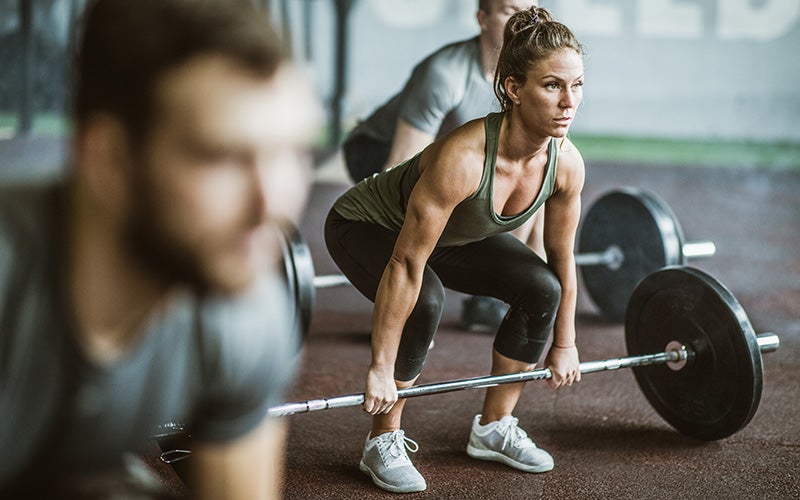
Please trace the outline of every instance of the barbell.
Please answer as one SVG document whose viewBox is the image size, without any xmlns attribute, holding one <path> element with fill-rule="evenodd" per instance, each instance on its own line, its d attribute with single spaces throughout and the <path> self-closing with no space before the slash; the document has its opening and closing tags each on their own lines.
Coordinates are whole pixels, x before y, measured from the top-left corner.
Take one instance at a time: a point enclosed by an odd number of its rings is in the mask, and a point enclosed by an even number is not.
<svg viewBox="0 0 800 500">
<path fill-rule="evenodd" d="M 666 202 L 652 192 L 632 187 L 623 187 L 605 193 L 590 206 L 581 224 L 576 262 L 580 269 L 588 294 L 604 316 L 613 320 L 622 321 L 632 292 L 641 279 L 659 268 L 677 265 L 685 265 L 689 259 L 712 257 L 716 251 L 716 245 L 710 241 L 685 242 L 683 232 L 677 218 Z M 283 229 L 283 249 L 285 278 L 294 300 L 295 309 L 294 313 L 295 321 L 303 334 L 307 333 L 312 318 L 316 289 L 351 285 L 343 274 L 316 275 L 309 247 L 296 227 L 288 226 Z"/>
<path fill-rule="evenodd" d="M 780 338 L 774 333 L 756 334 L 744 310 L 731 292 L 711 275 L 691 267 L 673 266 L 651 273 L 636 287 L 626 312 L 624 337 L 629 356 L 580 363 L 581 374 L 632 368 L 638 385 L 653 408 L 665 421 L 682 434 L 701 440 L 710 441 L 726 438 L 745 427 L 753 417 L 760 403 L 763 384 L 762 353 L 776 351 L 780 345 Z M 460 379 L 414 386 L 398 390 L 399 399 L 552 378 L 551 370 L 545 368 L 524 372 Z M 268 409 L 268 416 L 276 417 L 360 405 L 364 403 L 364 392 L 282 404 Z M 155 436 L 162 448 L 161 460 L 178 468 L 185 467 L 178 462 L 192 455 L 186 444 L 186 430 L 181 424 L 169 423 L 161 427 Z"/>
<path fill-rule="evenodd" d="M 581 363 L 580 372 L 584 374 L 632 367 L 639 387 L 655 410 L 680 433 L 702 440 L 716 440 L 728 437 L 742 428 L 750 421 L 759 405 L 763 382 L 762 352 L 776 351 L 781 342 L 775 333 L 755 334 L 746 313 L 731 292 L 711 275 L 690 267 L 674 266 L 651 273 L 636 287 L 626 312 L 625 338 L 629 356 Z M 409 398 L 455 391 L 552 378 L 550 370 L 545 368 L 526 372 L 461 379 L 415 386 L 398 390 L 398 398 Z M 268 409 L 269 416 L 282 416 L 364 404 L 364 393 L 287 403 Z"/>
</svg>

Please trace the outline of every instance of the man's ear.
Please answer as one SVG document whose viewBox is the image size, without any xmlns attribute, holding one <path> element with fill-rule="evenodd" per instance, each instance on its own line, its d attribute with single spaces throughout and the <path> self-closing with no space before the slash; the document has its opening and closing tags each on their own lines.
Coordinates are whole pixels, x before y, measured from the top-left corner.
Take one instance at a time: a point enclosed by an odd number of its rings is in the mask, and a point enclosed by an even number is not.
<svg viewBox="0 0 800 500">
<path fill-rule="evenodd" d="M 125 203 L 128 191 L 127 185 L 132 164 L 132 150 L 127 133 L 119 120 L 108 113 L 97 113 L 88 118 L 76 135 L 75 144 L 75 164 L 76 174 L 84 188 L 88 190 L 91 197 L 105 210 L 115 210 Z"/>
<path fill-rule="evenodd" d="M 482 9 L 478 9 L 476 16 L 477 21 L 480 27 L 482 33 L 487 31 L 488 27 L 487 22 L 488 13 Z"/>
<path fill-rule="evenodd" d="M 520 105 L 519 90 L 522 85 L 521 83 L 517 81 L 514 77 L 508 76 L 504 81 L 504 87 L 507 95 L 515 105 Z"/>
</svg>

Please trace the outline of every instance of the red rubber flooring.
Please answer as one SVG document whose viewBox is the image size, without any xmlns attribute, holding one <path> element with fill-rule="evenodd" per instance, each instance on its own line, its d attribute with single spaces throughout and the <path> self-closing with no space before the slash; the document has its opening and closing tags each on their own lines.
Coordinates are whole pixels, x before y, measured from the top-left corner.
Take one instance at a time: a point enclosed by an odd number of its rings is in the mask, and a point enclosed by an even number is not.
<svg viewBox="0 0 800 500">
<path fill-rule="evenodd" d="M 781 336 L 782 348 L 764 356 L 764 387 L 760 407 L 749 425 L 734 436 L 718 442 L 701 442 L 678 434 L 656 414 L 639 390 L 630 370 L 586 375 L 579 385 L 553 392 L 544 382 L 528 383 L 515 415 L 536 442 L 555 457 L 556 467 L 552 472 L 536 475 L 520 473 L 499 464 L 472 460 L 464 453 L 472 416 L 480 410 L 484 390 L 473 390 L 413 399 L 407 403 L 404 421 L 406 433 L 421 445 L 412 458 L 428 482 L 428 491 L 410 496 L 422 498 L 479 499 L 707 498 L 764 499 L 800 498 L 800 361 L 797 354 L 800 343 L 800 176 L 797 171 L 750 171 L 704 168 L 615 166 L 595 163 L 587 167 L 584 208 L 603 192 L 620 185 L 634 185 L 655 191 L 673 207 L 689 240 L 711 239 L 718 245 L 715 258 L 691 263 L 715 276 L 730 288 L 748 313 L 756 331 L 774 331 Z M 396 496 L 379 490 L 357 467 L 370 418 L 358 408 L 346 408 L 291 416 L 284 489 L 286 499 L 335 498 L 387 498 Z M 294 401 L 360 392 L 369 358 L 370 303 L 352 289 L 319 290 L 314 319 L 290 399 Z M 492 336 L 458 330 L 457 322 L 461 296 L 451 292 L 436 343 L 419 383 L 485 375 L 489 370 Z M 601 320 L 583 295 L 578 303 L 578 342 L 582 361 L 625 356 L 623 326 Z M 322 222 L 331 203 L 347 186 L 319 183 L 314 189 L 302 232 L 312 248 L 318 274 L 336 272 L 322 241 Z"/>
</svg>

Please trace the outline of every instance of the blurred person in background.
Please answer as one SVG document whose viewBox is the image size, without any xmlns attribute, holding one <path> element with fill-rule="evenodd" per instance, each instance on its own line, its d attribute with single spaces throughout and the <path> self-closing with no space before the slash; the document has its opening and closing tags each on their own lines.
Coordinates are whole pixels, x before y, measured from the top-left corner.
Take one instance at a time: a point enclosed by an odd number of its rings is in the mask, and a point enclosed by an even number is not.
<svg viewBox="0 0 800 500">
<path fill-rule="evenodd" d="M 401 91 L 392 97 L 353 129 L 343 143 L 344 159 L 351 178 L 355 183 L 408 159 L 424 149 L 427 145 L 467 122 L 500 109 L 494 94 L 492 83 L 503 38 L 503 29 L 508 19 L 515 13 L 537 5 L 537 1 L 525 0 L 479 0 L 476 17 L 481 33 L 476 37 L 446 45 L 427 57 L 417 65 Z M 473 296 L 463 300 L 461 319 L 462 327 L 471 330 L 495 332 L 508 309 L 508 305 L 491 297 Z M 545 255 L 542 240 L 543 208 L 529 222 L 514 233 L 541 256 Z"/>
<path fill-rule="evenodd" d="M 89 2 L 77 58 L 70 168 L 63 182 L 34 186 L 0 187 L 0 456 L 0 498 L 159 496 L 158 481 L 147 481 L 137 454 L 160 424 L 176 420 L 186 422 L 194 438 L 191 490 L 197 498 L 278 498 L 283 459 L 284 423 L 266 417 L 267 408 L 281 401 L 292 375 L 297 342 L 286 291 L 276 267 L 281 255 L 276 229 L 283 220 L 297 221 L 305 203 L 311 175 L 307 149 L 318 118 L 317 102 L 303 76 L 287 61 L 266 17 L 248 0 L 99 0 Z"/>
</svg>

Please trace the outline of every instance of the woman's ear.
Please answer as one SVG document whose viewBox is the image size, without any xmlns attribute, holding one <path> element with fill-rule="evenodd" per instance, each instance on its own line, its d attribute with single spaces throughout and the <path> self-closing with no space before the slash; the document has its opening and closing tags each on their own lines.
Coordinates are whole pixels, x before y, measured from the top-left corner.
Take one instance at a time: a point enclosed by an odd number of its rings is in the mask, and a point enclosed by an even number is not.
<svg viewBox="0 0 800 500">
<path fill-rule="evenodd" d="M 504 81 L 504 87 L 507 95 L 512 102 L 516 105 L 520 105 L 519 90 L 522 85 L 512 76 L 508 76 Z"/>
</svg>

